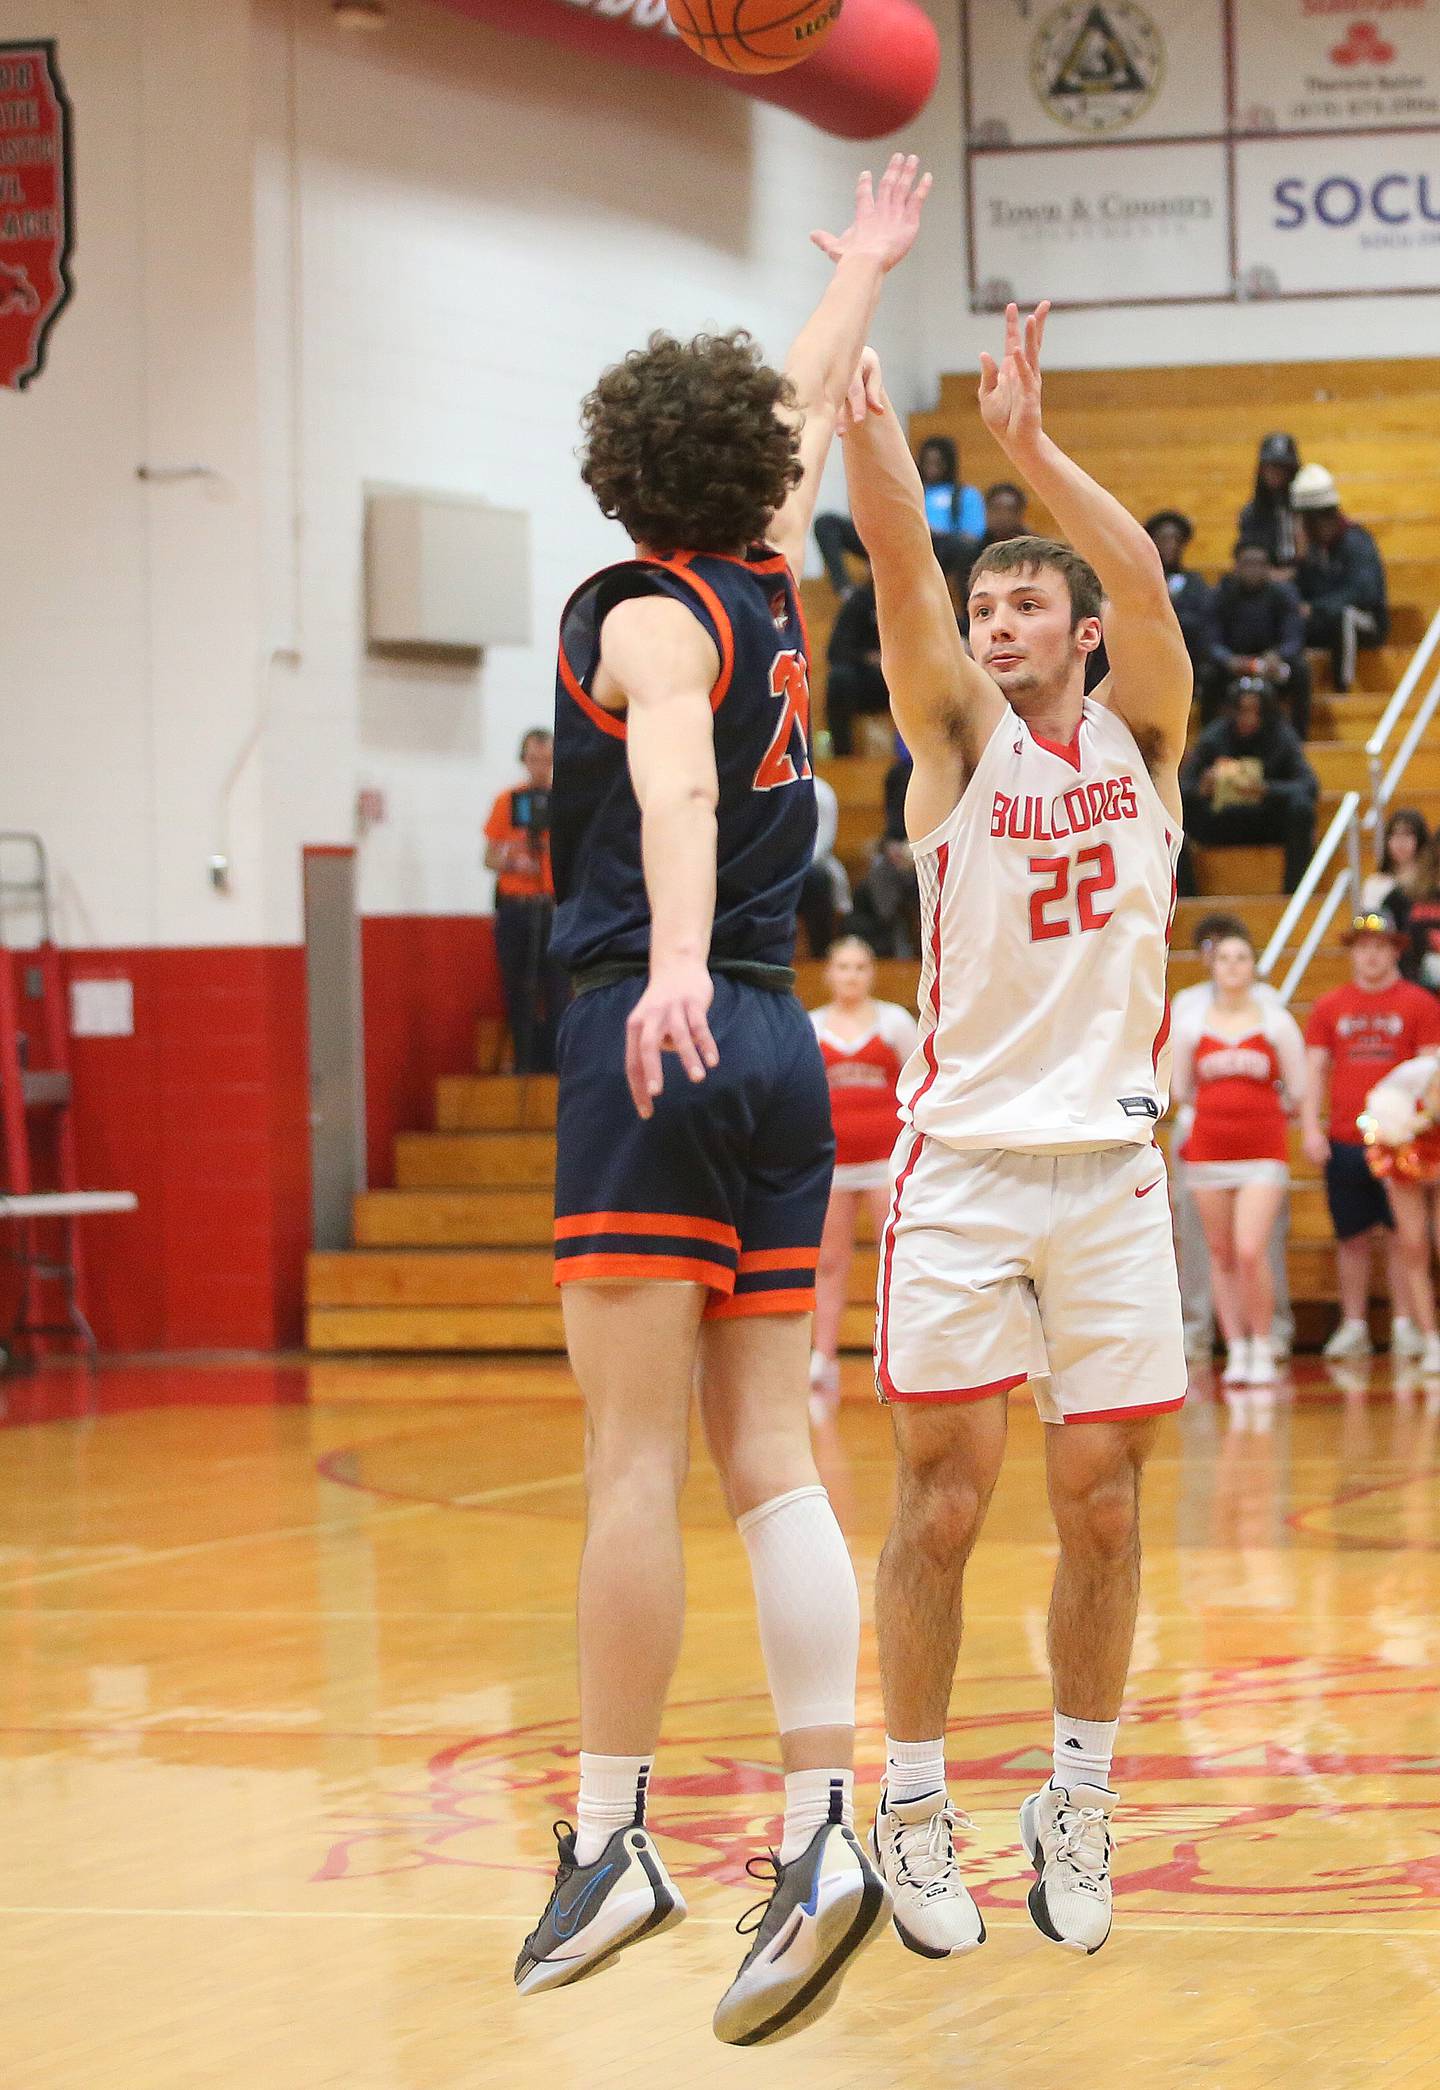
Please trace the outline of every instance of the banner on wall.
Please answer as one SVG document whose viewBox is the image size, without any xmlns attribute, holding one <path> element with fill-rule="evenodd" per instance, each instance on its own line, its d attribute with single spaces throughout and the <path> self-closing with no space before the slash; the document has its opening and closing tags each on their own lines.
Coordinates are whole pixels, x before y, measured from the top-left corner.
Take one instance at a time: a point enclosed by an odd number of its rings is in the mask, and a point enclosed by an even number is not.
<svg viewBox="0 0 1440 2090">
<path fill-rule="evenodd" d="M 1215 61 L 1223 39 L 1223 0 L 1202 0 L 1167 8 L 1131 0 L 982 0 L 970 8 L 971 143 L 973 147 L 1072 145 L 1111 140 L 1174 138 L 1223 129 L 1225 113 L 1223 71 Z"/>
<path fill-rule="evenodd" d="M 72 241 L 72 185 L 70 167 L 70 109 L 59 74 L 53 41 L 0 44 L 0 386 L 23 390 L 42 369 L 49 334 L 72 291 L 68 270 Z"/>
<path fill-rule="evenodd" d="M 1247 298 L 1355 291 L 1425 290 L 1440 282 L 1440 136 L 1408 133 L 1388 136 L 1309 137 L 1241 142 L 1237 149 L 1240 290 Z"/>
<path fill-rule="evenodd" d="M 1388 128 L 1440 123 L 1440 0 L 1242 0 L 1235 10 L 1236 129 L 1243 132 Z"/>
<path fill-rule="evenodd" d="M 967 165 L 972 309 L 1045 296 L 1064 306 L 1440 290 L 1440 0 L 965 0 Z"/>
<path fill-rule="evenodd" d="M 1042 297 L 1070 306 L 1113 303 L 1115 283 L 1123 281 L 1127 303 L 1225 298 L 1230 282 L 1226 154 L 1223 147 L 1154 143 L 1118 154 L 1095 149 L 1059 153 L 1028 151 L 978 156 L 973 171 L 973 264 L 977 309 L 999 309 L 1009 300 L 1032 304 Z"/>
</svg>

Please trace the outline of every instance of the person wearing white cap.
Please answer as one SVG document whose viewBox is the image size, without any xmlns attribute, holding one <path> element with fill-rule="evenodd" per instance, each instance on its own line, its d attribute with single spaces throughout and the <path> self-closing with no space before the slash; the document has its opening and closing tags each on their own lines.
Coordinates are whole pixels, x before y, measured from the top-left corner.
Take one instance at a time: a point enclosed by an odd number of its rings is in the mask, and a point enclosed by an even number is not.
<svg viewBox="0 0 1440 2090">
<path fill-rule="evenodd" d="M 1328 469 L 1314 463 L 1301 466 L 1291 483 L 1290 500 L 1301 526 L 1305 547 L 1296 573 L 1307 629 L 1307 644 L 1330 651 L 1336 691 L 1347 692 L 1354 682 L 1357 647 L 1383 645 L 1389 629 L 1385 570 L 1372 533 L 1343 513 L 1334 479 Z"/>
</svg>

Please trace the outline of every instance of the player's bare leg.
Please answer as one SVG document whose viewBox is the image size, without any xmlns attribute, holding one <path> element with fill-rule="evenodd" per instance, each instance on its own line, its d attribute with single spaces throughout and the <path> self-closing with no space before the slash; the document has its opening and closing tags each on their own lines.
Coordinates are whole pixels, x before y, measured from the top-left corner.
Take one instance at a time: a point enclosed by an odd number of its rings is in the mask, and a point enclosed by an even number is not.
<svg viewBox="0 0 1440 2090">
<path fill-rule="evenodd" d="M 687 1911 L 643 1825 L 649 1772 L 683 1628 L 684 1572 L 677 1503 L 688 1467 L 689 1417 L 698 1334 L 707 1293 L 700 1285 L 659 1282 L 646 1284 L 569 1284 L 562 1292 L 568 1353 L 586 1405 L 587 1523 L 577 1602 L 581 1708 L 581 1777 L 577 1833 L 557 1831 L 559 1863 L 550 1902 L 520 1953 L 514 1978 L 522 1994 L 562 1986 L 600 1970 L 625 1946 L 674 1926 Z"/>
<path fill-rule="evenodd" d="M 877 1934 L 889 1911 L 889 1897 L 853 1832 L 854 1698 L 859 1639 L 859 1602 L 853 1566 L 812 1456 L 808 1414 L 809 1314 L 715 1319 L 703 1328 L 701 1404 L 709 1445 L 750 1559 L 766 1667 L 775 1708 L 786 1787 L 785 1832 L 770 1875 L 774 1883 L 743 1964 L 715 2014 L 715 2032 L 730 2044 L 762 2044 L 800 2030 L 830 2007 L 850 1959 Z"/>
<path fill-rule="evenodd" d="M 1111 1761 L 1132 1650 L 1140 1587 L 1140 1478 L 1159 1424 L 1153 1417 L 1129 1422 L 1079 1422 L 1046 1428 L 1047 1482 L 1060 1548 L 1050 1612 L 1048 1636 L 1055 1706 L 1055 1768 L 1051 1780 L 1021 1810 L 1021 1835 L 1038 1875 L 1028 1898 L 1031 1917 L 1047 1937 L 1073 1950 L 1090 1953 L 1104 1945 L 1111 1922 L 1110 1819 L 1116 1797 L 1110 1786 Z"/>
<path fill-rule="evenodd" d="M 896 1514 L 876 1575 L 876 1617 L 887 1724 L 886 1783 L 873 1834 L 875 1847 L 896 1898 L 895 1925 L 904 1944 L 924 1957 L 942 1958 L 975 1949 L 986 1937 L 982 1920 L 955 1867 L 954 1831 L 963 1821 L 951 1808 L 945 1783 L 944 1735 L 961 1636 L 965 1565 L 979 1535 L 1003 1459 L 1009 1411 L 1004 1395 L 965 1404 L 909 1407 L 892 1404 L 891 1415 L 899 1458 Z"/>
</svg>

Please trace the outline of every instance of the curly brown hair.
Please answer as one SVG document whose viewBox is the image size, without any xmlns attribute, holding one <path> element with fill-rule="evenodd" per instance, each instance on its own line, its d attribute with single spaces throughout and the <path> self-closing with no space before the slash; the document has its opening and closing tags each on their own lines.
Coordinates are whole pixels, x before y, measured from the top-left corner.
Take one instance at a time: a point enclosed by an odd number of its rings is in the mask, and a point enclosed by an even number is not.
<svg viewBox="0 0 1440 2090">
<path fill-rule="evenodd" d="M 791 381 L 765 364 L 759 346 L 746 331 L 737 329 L 723 335 L 698 335 L 686 344 L 660 332 L 606 371 L 582 405 L 581 475 L 607 516 L 618 520 L 636 543 L 664 557 L 679 551 L 739 553 L 763 539 L 774 515 L 801 477 L 798 423 L 781 417 L 796 410 Z"/>
<path fill-rule="evenodd" d="M 1069 546 L 1055 540 L 1029 535 L 1000 541 L 980 550 L 968 583 L 972 592 L 982 571 L 1001 575 L 1035 573 L 1047 570 L 1057 571 L 1065 582 L 1070 597 L 1072 631 L 1084 619 L 1102 616 L 1103 590 L 1092 565 Z"/>
</svg>

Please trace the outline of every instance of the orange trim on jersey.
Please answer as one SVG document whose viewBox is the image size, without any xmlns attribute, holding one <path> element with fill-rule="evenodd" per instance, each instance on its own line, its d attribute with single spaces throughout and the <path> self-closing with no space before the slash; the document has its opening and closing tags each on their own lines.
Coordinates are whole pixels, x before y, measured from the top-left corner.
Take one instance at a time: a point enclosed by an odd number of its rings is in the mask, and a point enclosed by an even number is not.
<svg viewBox="0 0 1440 2090">
<path fill-rule="evenodd" d="M 801 1270 L 813 1270 L 818 1266 L 819 1247 L 812 1249 L 799 1248 L 763 1251 L 741 1251 L 738 1263 L 738 1274 L 744 1274 L 790 1269 Z"/>
<path fill-rule="evenodd" d="M 560 1259 L 555 1266 L 554 1283 L 558 1286 L 573 1282 L 607 1280 L 694 1282 L 714 1291 L 728 1293 L 734 1276 L 724 1264 L 683 1257 L 598 1253 Z"/>
<path fill-rule="evenodd" d="M 699 556 L 711 557 L 737 565 L 750 572 L 758 573 L 789 572 L 789 563 L 785 556 L 767 545 L 762 548 L 770 555 L 762 560 L 753 560 L 747 557 L 721 553 L 688 554 L 682 555 L 688 558 Z"/>
<path fill-rule="evenodd" d="M 562 646 L 558 655 L 558 663 L 561 680 L 568 693 L 578 704 L 595 725 L 612 737 L 625 740 L 627 732 L 625 721 L 606 711 L 585 690 L 571 668 Z"/>
<path fill-rule="evenodd" d="M 677 575 L 695 590 L 715 621 L 721 647 L 721 662 L 720 673 L 710 693 L 711 712 L 718 711 L 730 687 L 734 672 L 735 656 L 734 636 L 730 618 L 719 596 L 700 575 L 690 568 L 696 554 L 680 553 L 672 560 L 653 560 L 642 562 L 656 565 Z"/>
<path fill-rule="evenodd" d="M 706 1241 L 724 1248 L 739 1250 L 739 1235 L 732 1227 L 700 1218 L 664 1213 L 602 1211 L 556 1218 L 553 1235 L 557 1241 L 589 1235 L 614 1234 L 640 1234 Z"/>
<path fill-rule="evenodd" d="M 733 1295 L 711 1302 L 706 1310 L 705 1318 L 709 1320 L 755 1317 L 813 1311 L 815 1303 L 814 1287 L 800 1289 L 774 1290 Z"/>
</svg>

